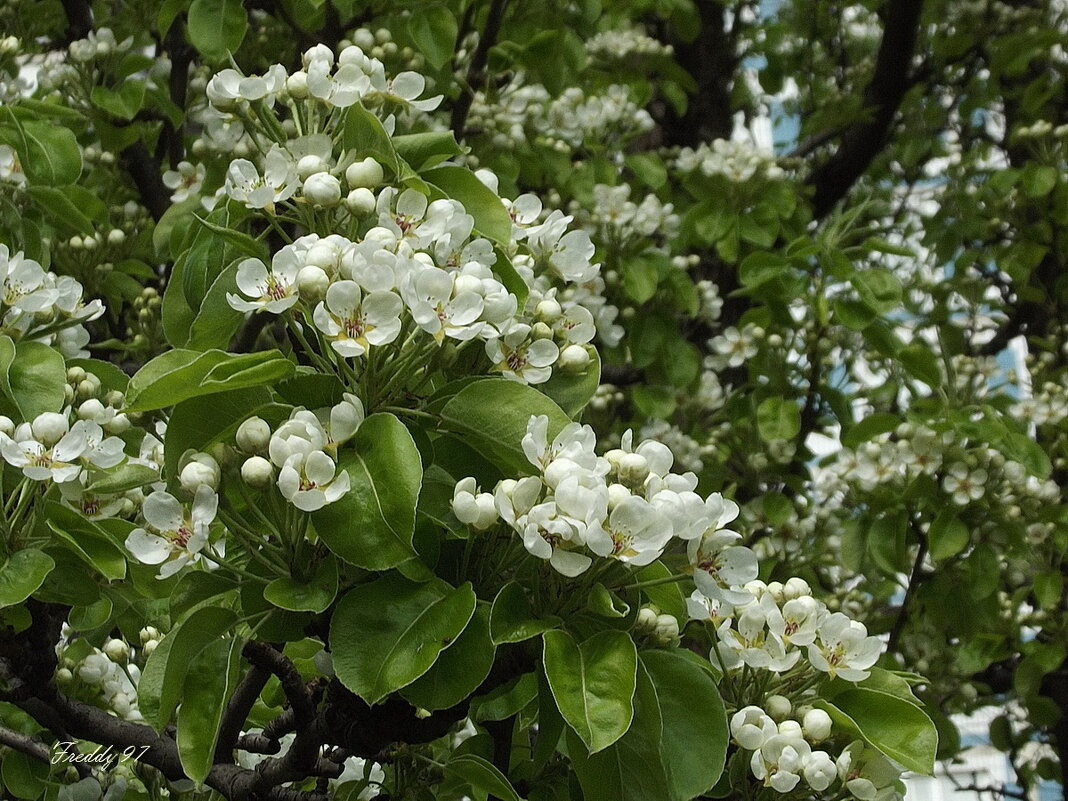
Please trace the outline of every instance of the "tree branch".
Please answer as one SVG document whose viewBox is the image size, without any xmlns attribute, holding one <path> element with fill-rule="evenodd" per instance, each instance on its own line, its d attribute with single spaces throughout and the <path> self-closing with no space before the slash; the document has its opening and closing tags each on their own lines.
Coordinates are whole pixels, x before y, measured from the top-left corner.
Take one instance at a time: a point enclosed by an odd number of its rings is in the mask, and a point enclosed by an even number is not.
<svg viewBox="0 0 1068 801">
<path fill-rule="evenodd" d="M 142 201 L 149 211 L 154 220 L 158 221 L 170 205 L 169 193 L 163 183 L 159 163 L 149 152 L 143 140 L 139 139 L 123 150 L 121 154 L 124 163 L 138 189 Z"/>
<path fill-rule="evenodd" d="M 485 85 L 486 79 L 485 69 L 489 51 L 496 43 L 502 23 L 508 0 L 493 0 L 490 6 L 485 27 L 480 37 L 466 74 L 466 86 L 461 87 L 461 93 L 452 109 L 451 126 L 457 140 L 462 140 L 464 136 L 464 129 L 475 93 Z"/>
<path fill-rule="evenodd" d="M 905 94 L 912 85 L 909 75 L 910 64 L 915 48 L 923 0 L 890 0 L 887 9 L 885 26 L 872 77 L 863 94 L 863 118 L 853 123 L 844 133 L 838 150 L 810 174 L 808 181 L 815 189 L 813 211 L 816 218 L 824 217 L 863 174 L 884 146 L 889 129 Z"/>
<path fill-rule="evenodd" d="M 5 727 L 0 726 L 0 745 L 6 746 L 40 761 L 50 762 L 50 750 L 46 744 L 35 738 L 12 730 Z"/>
</svg>

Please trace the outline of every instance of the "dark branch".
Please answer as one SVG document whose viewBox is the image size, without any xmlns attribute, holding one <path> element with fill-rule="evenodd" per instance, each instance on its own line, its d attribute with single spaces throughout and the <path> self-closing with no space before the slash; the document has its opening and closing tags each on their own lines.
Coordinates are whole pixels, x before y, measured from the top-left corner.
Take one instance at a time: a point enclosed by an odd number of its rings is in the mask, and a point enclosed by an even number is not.
<svg viewBox="0 0 1068 801">
<path fill-rule="evenodd" d="M 909 616 L 909 606 L 917 588 L 923 579 L 922 568 L 928 552 L 928 538 L 919 528 L 915 521 L 910 516 L 909 525 L 919 540 L 919 544 L 904 596 L 889 636 L 887 649 L 892 652 L 896 648 Z"/>
<path fill-rule="evenodd" d="M 62 0 L 62 4 L 68 20 L 66 39 L 68 44 L 76 40 L 85 38 L 92 29 L 93 23 L 91 4 L 85 0 Z"/>
<path fill-rule="evenodd" d="M 50 751 L 47 745 L 35 738 L 0 726 L 0 745 L 6 746 L 40 761 L 50 762 Z"/>
<path fill-rule="evenodd" d="M 695 80 L 698 89 L 690 96 L 686 111 L 681 117 L 668 110 L 664 128 L 665 138 L 669 144 L 690 146 L 717 138 L 729 138 L 733 128 L 733 107 L 731 99 L 731 89 L 738 65 L 736 38 L 740 23 L 736 18 L 733 29 L 729 33 L 726 29 L 726 11 L 724 2 L 706 0 L 696 4 L 700 19 L 700 30 L 693 42 L 673 41 L 678 62 Z"/>
<path fill-rule="evenodd" d="M 163 183 L 159 163 L 149 152 L 143 140 L 140 139 L 122 151 L 122 159 L 138 190 L 142 201 L 148 209 L 154 220 L 158 221 L 170 205 L 168 191 Z"/>
<path fill-rule="evenodd" d="M 863 94 L 863 117 L 851 125 L 843 134 L 840 146 L 832 156 L 812 172 L 808 180 L 815 189 L 813 211 L 816 218 L 824 217 L 863 174 L 884 146 L 888 132 L 906 91 L 913 85 L 909 72 L 916 41 L 923 0 L 890 0 L 887 10 L 885 26 L 872 77 Z"/>
<path fill-rule="evenodd" d="M 457 140 L 462 140 L 464 136 L 464 129 L 475 93 L 485 85 L 486 77 L 485 70 L 489 51 L 496 43 L 502 23 L 508 0 L 493 0 L 489 9 L 486 25 L 480 36 L 466 74 L 466 86 L 461 87 L 461 93 L 452 109 L 451 126 Z"/>
<path fill-rule="evenodd" d="M 239 746 L 240 733 L 256 700 L 259 696 L 271 675 L 268 670 L 255 665 L 250 668 L 234 691 L 220 725 L 215 755 L 215 762 L 232 761 L 232 753 L 234 748 Z M 279 745 L 275 741 L 272 753 L 277 753 Z"/>
</svg>

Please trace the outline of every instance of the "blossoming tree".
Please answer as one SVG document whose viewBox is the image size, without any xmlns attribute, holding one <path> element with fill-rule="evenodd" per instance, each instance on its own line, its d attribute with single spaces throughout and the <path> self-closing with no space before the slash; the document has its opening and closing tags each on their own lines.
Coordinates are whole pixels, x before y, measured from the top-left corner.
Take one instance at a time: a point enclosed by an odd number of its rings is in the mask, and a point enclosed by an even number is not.
<svg viewBox="0 0 1068 801">
<path fill-rule="evenodd" d="M 434 799 L 659 801 L 704 798 L 900 799 L 905 772 L 928 774 L 961 748 L 949 713 L 1005 704 L 989 733 L 1016 769 L 1017 794 L 1059 775 L 1066 761 L 1064 422 L 1068 409 L 1063 341 L 1065 225 L 1063 7 L 892 0 L 835 8 L 738 2 L 416 2 L 173 0 L 122 4 L 7 2 L 0 11 L 0 162 L 0 535 L 0 786 L 15 799 Z M 795 142 L 777 154 L 753 129 L 774 126 Z"/>
</svg>

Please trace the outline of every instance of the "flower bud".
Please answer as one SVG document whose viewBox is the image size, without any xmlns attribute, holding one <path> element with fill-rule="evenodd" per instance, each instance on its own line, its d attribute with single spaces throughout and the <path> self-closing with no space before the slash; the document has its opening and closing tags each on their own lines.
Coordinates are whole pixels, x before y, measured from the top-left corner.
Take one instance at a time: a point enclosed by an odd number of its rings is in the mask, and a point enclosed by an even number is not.
<svg viewBox="0 0 1068 801">
<path fill-rule="evenodd" d="M 539 302 L 535 310 L 534 316 L 536 320 L 550 325 L 557 321 L 563 314 L 562 309 L 558 301 L 552 298 L 548 298 Z"/>
<path fill-rule="evenodd" d="M 305 266 L 297 274 L 297 287 L 301 299 L 310 303 L 315 303 L 325 298 L 327 290 L 330 285 L 329 275 L 319 266 Z"/>
<path fill-rule="evenodd" d="M 382 183 L 384 176 L 384 171 L 380 163 L 372 157 L 367 157 L 362 160 L 349 165 L 345 173 L 346 181 L 350 189 L 363 188 L 371 189 Z"/>
<path fill-rule="evenodd" d="M 792 705 L 788 698 L 784 696 L 776 694 L 768 697 L 765 702 L 765 710 L 770 717 L 777 722 L 781 722 L 787 719 L 790 715 L 792 711 Z"/>
<path fill-rule="evenodd" d="M 348 211 L 356 216 L 366 216 L 375 210 L 375 196 L 368 188 L 358 187 L 349 192 L 345 200 L 345 206 Z"/>
<path fill-rule="evenodd" d="M 630 490 L 626 487 L 618 483 L 614 483 L 608 486 L 608 506 L 609 510 L 614 509 L 619 504 L 631 496 Z"/>
<path fill-rule="evenodd" d="M 640 633 L 651 633 L 656 631 L 658 614 L 655 610 L 648 606 L 642 606 L 639 610 L 635 625 L 635 629 Z"/>
<path fill-rule="evenodd" d="M 561 352 L 558 362 L 560 369 L 568 373 L 576 374 L 585 371 L 591 360 L 590 354 L 583 345 L 573 344 L 564 348 Z"/>
<path fill-rule="evenodd" d="M 65 685 L 73 681 L 73 672 L 67 668 L 61 668 L 56 671 L 55 678 L 57 683 Z"/>
<path fill-rule="evenodd" d="M 250 417 L 241 423 L 236 433 L 236 442 L 239 449 L 248 454 L 256 454 L 265 451 L 269 444 L 271 436 L 271 429 L 269 424 L 260 417 Z"/>
<path fill-rule="evenodd" d="M 123 640 L 112 638 L 105 643 L 103 650 L 106 655 L 113 661 L 120 664 L 124 664 L 129 660 L 130 651 L 129 647 Z"/>
<path fill-rule="evenodd" d="M 649 475 L 649 467 L 647 459 L 639 453 L 626 453 L 619 459 L 618 468 L 618 473 L 621 481 L 633 485 L 641 485 Z"/>
<path fill-rule="evenodd" d="M 110 670 L 110 660 L 104 654 L 98 653 L 94 653 L 85 658 L 80 665 L 78 669 L 78 675 L 81 680 L 90 685 L 96 685 L 101 683 Z"/>
<path fill-rule="evenodd" d="M 143 647 L 148 641 L 160 639 L 161 635 L 157 628 L 151 626 L 146 626 L 139 633 L 140 641 Z"/>
<path fill-rule="evenodd" d="M 241 469 L 241 475 L 246 484 L 255 489 L 263 489 L 270 486 L 274 478 L 274 469 L 272 464 L 265 458 L 258 456 L 252 456 L 243 463 Z"/>
<path fill-rule="evenodd" d="M 326 172 L 318 172 L 311 175 L 304 181 L 302 191 L 304 197 L 316 206 L 325 207 L 333 206 L 340 202 L 341 196 L 341 188 L 340 183 L 336 177 Z"/>
<path fill-rule="evenodd" d="M 793 600 L 797 598 L 811 595 L 811 589 L 807 581 L 798 577 L 791 577 L 785 584 L 783 588 L 783 595 L 786 600 Z"/>
<path fill-rule="evenodd" d="M 802 728 L 804 736 L 812 742 L 818 742 L 826 739 L 830 736 L 832 728 L 832 721 L 828 713 L 821 709 L 810 709 L 804 716 L 802 720 Z"/>
<path fill-rule="evenodd" d="M 287 77 L 286 84 L 286 90 L 291 97 L 296 100 L 302 100 L 307 98 L 309 94 L 307 86 L 307 73 L 301 69 Z"/>
<path fill-rule="evenodd" d="M 541 339 L 551 339 L 553 336 L 553 331 L 549 326 L 541 322 L 537 322 L 532 327 L 531 334 L 531 338 L 536 340 Z"/>
<path fill-rule="evenodd" d="M 668 644 L 677 640 L 680 636 L 680 632 L 677 620 L 674 616 L 667 614 L 661 614 L 657 616 L 654 637 L 660 644 Z"/>
<path fill-rule="evenodd" d="M 297 173 L 301 180 L 305 180 L 312 175 L 327 170 L 327 166 L 319 156 L 310 154 L 304 156 L 299 159 L 296 165 Z"/>
<path fill-rule="evenodd" d="M 55 445 L 69 430 L 69 424 L 66 416 L 58 413 L 51 413 L 47 412 L 39 415 L 32 421 L 31 428 L 34 437 L 47 446 Z"/>
<path fill-rule="evenodd" d="M 780 722 L 778 726 L 778 733 L 783 736 L 793 739 L 798 739 L 802 737 L 802 725 L 795 720 L 789 719 L 785 719 Z"/>
<path fill-rule="evenodd" d="M 132 424 L 127 414 L 123 413 L 119 413 L 106 422 L 102 423 L 102 426 L 107 433 L 116 435 L 121 434 L 130 429 Z"/>
<path fill-rule="evenodd" d="M 78 408 L 76 413 L 79 420 L 97 420 L 104 416 L 106 412 L 104 405 L 99 399 L 92 398 L 83 402 Z"/>
<path fill-rule="evenodd" d="M 221 471 L 218 463 L 211 455 L 204 453 L 197 453 L 192 456 L 191 461 L 180 471 L 179 482 L 184 490 L 194 493 L 203 485 L 207 485 L 213 490 L 217 490 L 221 476 Z"/>
</svg>

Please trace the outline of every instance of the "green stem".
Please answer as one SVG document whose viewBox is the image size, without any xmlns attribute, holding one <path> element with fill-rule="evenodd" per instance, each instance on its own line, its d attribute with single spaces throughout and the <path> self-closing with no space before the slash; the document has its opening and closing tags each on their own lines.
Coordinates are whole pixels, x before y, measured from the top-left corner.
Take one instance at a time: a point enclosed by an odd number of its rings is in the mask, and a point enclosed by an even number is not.
<svg viewBox="0 0 1068 801">
<path fill-rule="evenodd" d="M 690 574 L 679 574 L 671 576 L 639 582 L 628 585 L 621 585 L 616 587 L 617 590 L 629 590 L 640 589 L 674 583 L 677 583 L 686 579 L 690 578 Z"/>
</svg>

